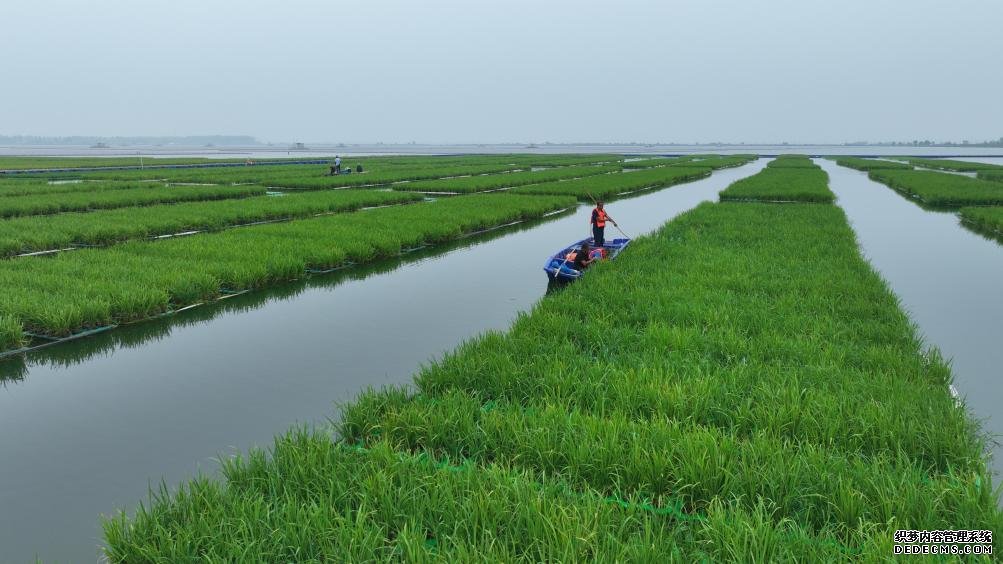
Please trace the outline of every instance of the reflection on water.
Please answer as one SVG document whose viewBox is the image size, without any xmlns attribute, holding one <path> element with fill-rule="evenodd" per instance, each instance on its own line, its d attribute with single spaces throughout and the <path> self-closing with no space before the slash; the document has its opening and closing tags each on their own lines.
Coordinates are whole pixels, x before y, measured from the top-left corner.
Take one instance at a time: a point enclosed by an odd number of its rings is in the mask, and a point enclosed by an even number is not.
<svg viewBox="0 0 1003 564">
<path fill-rule="evenodd" d="M 347 401 L 367 387 L 410 382 L 416 368 L 482 331 L 507 328 L 519 312 L 528 310 L 546 291 L 545 259 L 556 250 L 589 235 L 589 205 L 562 216 L 476 237 L 402 258 L 235 297 L 158 321 L 138 324 L 31 354 L 3 371 L 11 381 L 0 389 L 0 558 L 18 562 L 39 557 L 47 561 L 93 561 L 100 539 L 98 515 L 136 506 L 162 480 L 172 486 L 198 471 L 215 472 L 214 457 L 270 443 L 274 435 L 299 422 L 310 423 L 337 416 L 335 403 Z M 611 202 L 608 207 L 623 228 L 636 237 L 655 229 L 677 214 L 710 199 L 737 178 L 757 172 L 766 163 L 759 161 L 703 180 Z"/>
<path fill-rule="evenodd" d="M 997 437 L 1003 436 L 1003 415 L 1000 402 L 1003 392 L 1000 368 L 1003 364 L 1003 302 L 998 285 L 1003 278 L 1003 248 L 992 239 L 962 228 L 956 213 L 924 209 L 882 184 L 869 180 L 867 175 L 824 160 L 816 160 L 830 175 L 832 189 L 838 195 L 838 203 L 847 213 L 865 255 L 893 289 L 929 344 L 937 347 L 951 360 L 955 386 L 976 418 L 983 420 L 985 430 Z M 997 475 L 1003 471 L 1003 452 L 996 443 L 992 465 Z"/>
</svg>

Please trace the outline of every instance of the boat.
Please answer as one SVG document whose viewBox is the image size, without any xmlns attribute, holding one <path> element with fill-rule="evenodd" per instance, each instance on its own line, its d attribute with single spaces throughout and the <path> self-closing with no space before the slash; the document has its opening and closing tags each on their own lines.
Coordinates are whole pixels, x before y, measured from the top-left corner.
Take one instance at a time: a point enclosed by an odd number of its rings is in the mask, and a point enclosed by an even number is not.
<svg viewBox="0 0 1003 564">
<path fill-rule="evenodd" d="M 578 279 L 584 272 L 577 270 L 572 267 L 572 262 L 566 259 L 569 253 L 579 250 L 584 242 L 593 247 L 593 238 L 590 237 L 579 241 L 559 251 L 550 257 L 543 268 L 551 280 L 573 281 Z M 616 257 L 631 241 L 627 238 L 619 238 L 611 240 L 606 240 L 603 246 L 605 260 L 610 260 Z M 597 253 L 598 248 L 593 248 L 591 253 Z"/>
</svg>

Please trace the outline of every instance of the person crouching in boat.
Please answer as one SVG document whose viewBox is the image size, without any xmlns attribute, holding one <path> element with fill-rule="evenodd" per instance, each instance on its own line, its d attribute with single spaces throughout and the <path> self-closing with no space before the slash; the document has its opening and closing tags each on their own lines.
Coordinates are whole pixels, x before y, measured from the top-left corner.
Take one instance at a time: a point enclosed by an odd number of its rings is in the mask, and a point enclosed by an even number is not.
<svg viewBox="0 0 1003 564">
<path fill-rule="evenodd" d="M 593 243 L 598 247 L 604 246 L 604 230 L 607 220 L 617 226 L 615 221 L 605 212 L 603 201 L 598 201 L 595 208 L 592 211 L 591 220 L 593 235 Z"/>
<path fill-rule="evenodd" d="M 573 267 L 575 270 L 582 271 L 587 268 L 590 264 L 596 260 L 592 255 L 590 247 L 588 243 L 583 243 L 580 250 L 574 251 L 575 255 L 572 260 L 573 262 Z"/>
</svg>

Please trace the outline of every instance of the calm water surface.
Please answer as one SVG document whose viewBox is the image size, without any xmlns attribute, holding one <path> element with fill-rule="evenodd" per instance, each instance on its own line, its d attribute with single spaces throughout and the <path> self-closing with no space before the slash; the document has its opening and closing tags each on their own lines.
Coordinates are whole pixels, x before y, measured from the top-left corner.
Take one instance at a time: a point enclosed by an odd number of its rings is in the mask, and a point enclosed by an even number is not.
<svg viewBox="0 0 1003 564">
<path fill-rule="evenodd" d="M 952 363 L 955 386 L 976 418 L 983 420 L 984 428 L 998 439 L 1003 436 L 1003 295 L 1000 284 L 1003 279 L 1003 245 L 964 228 L 955 213 L 927 211 L 884 185 L 869 180 L 865 173 L 838 166 L 828 160 L 815 160 L 829 173 L 831 186 L 852 224 L 865 255 L 890 285 L 930 345 L 936 346 Z M 1003 469 L 1003 450 L 996 443 L 992 465 L 998 481 Z"/>
<path fill-rule="evenodd" d="M 0 364 L 0 486 L 0 561 L 25 562 L 37 556 L 46 561 L 92 561 L 98 557 L 101 534 L 98 515 L 136 506 L 161 480 L 172 486 L 199 471 L 215 472 L 214 457 L 270 444 L 272 437 L 297 423 L 318 422 L 337 415 L 335 403 L 350 400 L 366 387 L 409 382 L 417 367 L 486 329 L 506 329 L 518 312 L 528 310 L 546 291 L 547 281 L 542 269 L 546 256 L 571 241 L 588 236 L 588 206 L 547 221 L 465 240 L 459 245 L 376 265 L 226 300 L 165 321 L 139 324 Z M 701 201 L 717 199 L 717 192 L 738 178 L 758 172 L 765 160 L 716 173 L 711 178 L 610 203 L 609 212 L 632 237 L 645 234 Z"/>
</svg>

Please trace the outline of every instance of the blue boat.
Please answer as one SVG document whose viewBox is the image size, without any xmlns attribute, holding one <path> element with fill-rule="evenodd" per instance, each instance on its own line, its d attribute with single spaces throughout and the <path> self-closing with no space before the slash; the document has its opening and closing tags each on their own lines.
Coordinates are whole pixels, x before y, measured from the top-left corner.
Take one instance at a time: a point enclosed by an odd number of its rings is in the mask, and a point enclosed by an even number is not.
<svg viewBox="0 0 1003 564">
<path fill-rule="evenodd" d="M 559 251 L 548 259 L 544 267 L 545 272 L 551 280 L 573 281 L 581 277 L 582 271 L 574 269 L 572 261 L 566 259 L 570 252 L 580 250 L 583 242 L 593 246 L 593 238 L 590 237 L 577 242 Z M 603 246 L 605 259 L 613 259 L 629 244 L 630 238 L 619 238 L 611 240 L 606 240 Z M 598 253 L 598 248 L 592 247 L 591 254 Z"/>
</svg>

